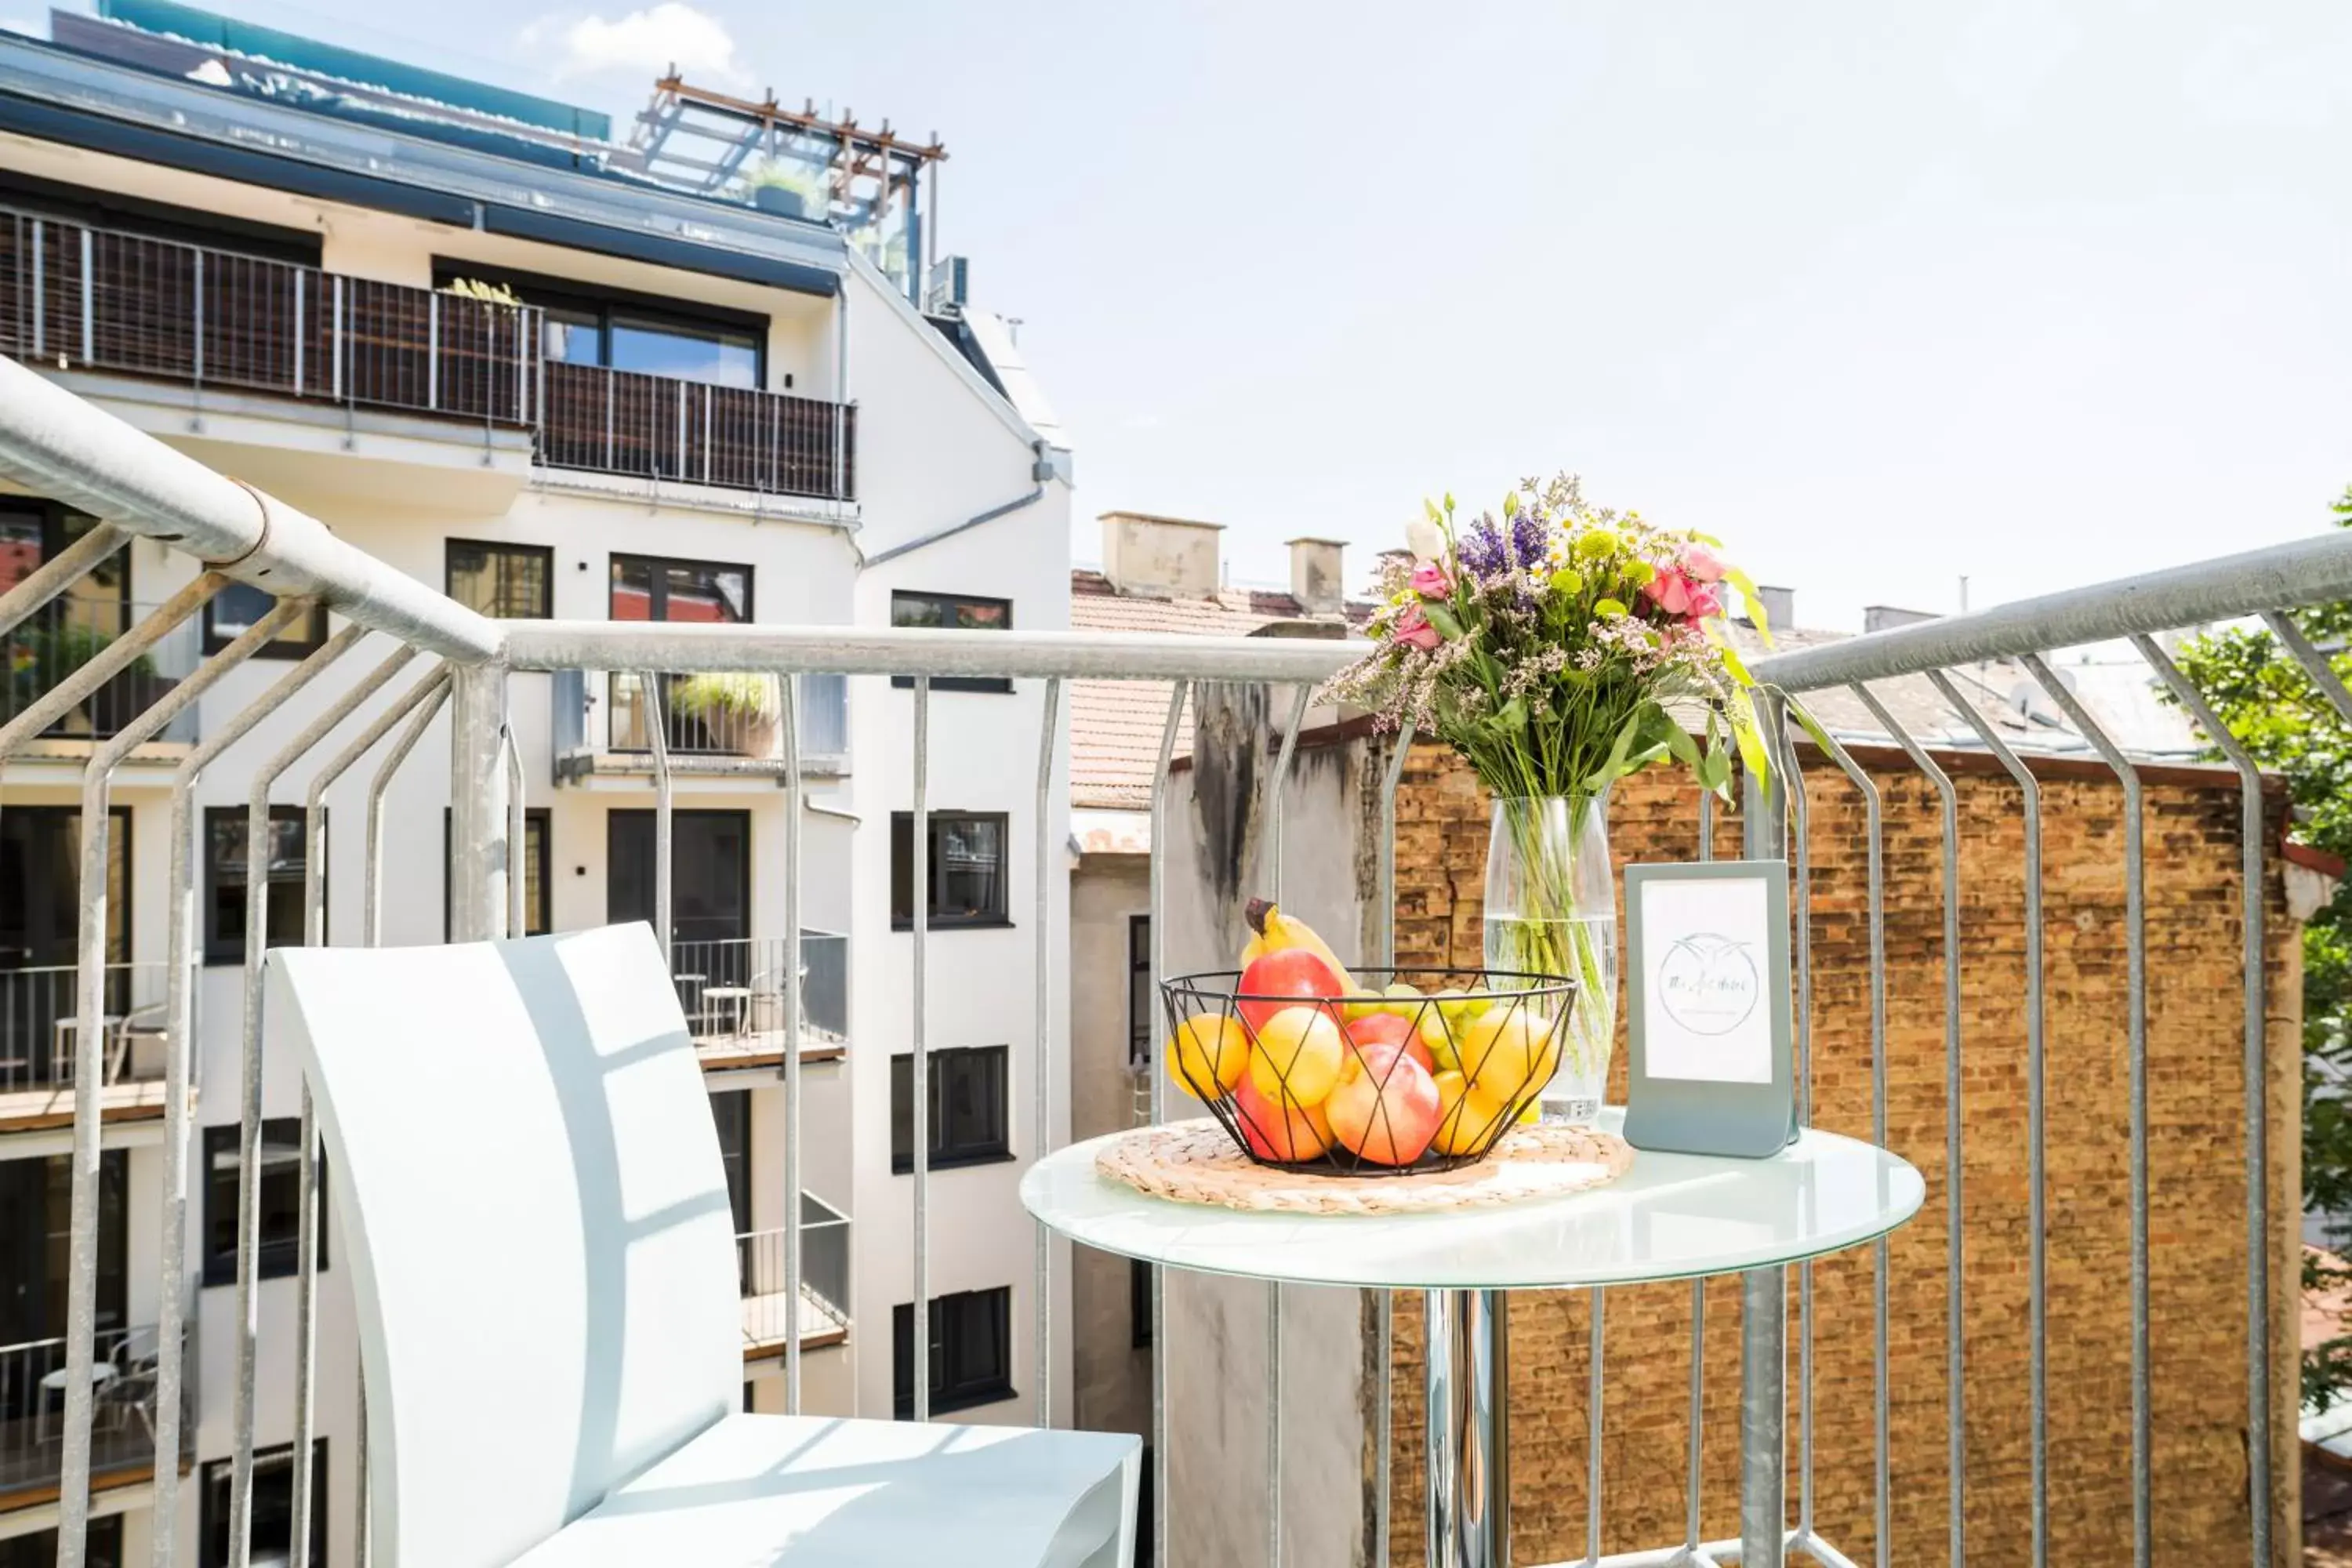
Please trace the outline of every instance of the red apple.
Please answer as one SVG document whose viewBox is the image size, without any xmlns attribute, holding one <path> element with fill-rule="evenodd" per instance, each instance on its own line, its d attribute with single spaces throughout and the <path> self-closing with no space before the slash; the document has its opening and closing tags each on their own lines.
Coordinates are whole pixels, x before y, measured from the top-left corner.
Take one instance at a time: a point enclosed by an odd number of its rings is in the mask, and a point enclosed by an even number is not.
<svg viewBox="0 0 2352 1568">
<path fill-rule="evenodd" d="M 1301 1106 L 1286 1095 L 1278 1105 L 1259 1091 L 1252 1077 L 1244 1076 L 1233 1090 L 1234 1106 L 1245 1144 L 1252 1154 L 1261 1160 L 1286 1163 L 1310 1161 L 1321 1155 L 1329 1147 L 1331 1132 L 1321 1109 Z"/>
<path fill-rule="evenodd" d="M 1241 1000 L 1237 1007 L 1246 1027 L 1255 1035 L 1274 1014 L 1299 1001 L 1339 997 L 1345 988 L 1341 978 L 1321 956 L 1307 948 L 1286 948 L 1264 954 L 1246 966 L 1236 989 L 1239 996 L 1262 1000 Z M 1340 1022 L 1336 1008 L 1331 1010 L 1334 1024 Z"/>
<path fill-rule="evenodd" d="M 1379 1071 L 1366 1056 L 1354 1057 L 1325 1103 L 1325 1111 L 1335 1141 L 1365 1161 L 1386 1165 L 1406 1165 L 1420 1158 L 1436 1136 L 1442 1118 L 1442 1098 L 1433 1077 L 1410 1057 L 1399 1053 L 1388 1055 Z"/>
<path fill-rule="evenodd" d="M 1400 1047 L 1431 1074 L 1435 1071 L 1434 1060 L 1412 1021 L 1391 1013 L 1368 1015 L 1349 1021 L 1345 1029 L 1351 1054 L 1362 1056 L 1370 1067 L 1375 1051 L 1391 1053 Z"/>
</svg>

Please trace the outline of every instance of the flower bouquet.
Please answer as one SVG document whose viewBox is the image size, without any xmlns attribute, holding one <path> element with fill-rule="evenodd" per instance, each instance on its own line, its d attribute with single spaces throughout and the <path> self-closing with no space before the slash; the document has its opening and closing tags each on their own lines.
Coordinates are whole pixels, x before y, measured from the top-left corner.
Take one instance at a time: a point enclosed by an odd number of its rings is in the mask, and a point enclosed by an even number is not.
<svg viewBox="0 0 2352 1568">
<path fill-rule="evenodd" d="M 1486 875 L 1485 964 L 1488 969 L 1559 976 L 1577 982 L 1562 1068 L 1541 1100 L 1547 1118 L 1587 1122 L 1597 1113 L 1615 1032 L 1615 900 L 1605 833 L 1608 795 L 1615 780 L 1667 757 L 1689 767 L 1702 787 L 1730 799 L 1733 752 L 1760 779 L 1769 768 L 1747 691 L 1752 682 L 1722 623 L 1734 597 L 1769 643 L 1764 610 L 1750 579 L 1723 560 L 1719 542 L 1700 533 L 1657 529 L 1637 514 L 1589 506 L 1573 475 L 1528 482 L 1505 497 L 1497 513 L 1461 519 L 1450 494 L 1407 528 L 1408 552 L 1389 555 L 1367 656 L 1333 682 L 1332 694 L 1371 709 L 1381 730 L 1433 733 L 1466 762 L 1495 800 Z"/>
</svg>

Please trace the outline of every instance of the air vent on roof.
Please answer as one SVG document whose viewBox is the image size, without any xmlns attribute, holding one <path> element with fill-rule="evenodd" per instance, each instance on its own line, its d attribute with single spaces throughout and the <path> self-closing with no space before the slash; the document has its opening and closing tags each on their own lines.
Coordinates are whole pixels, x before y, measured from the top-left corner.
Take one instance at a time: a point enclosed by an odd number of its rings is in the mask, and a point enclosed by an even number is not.
<svg viewBox="0 0 2352 1568">
<path fill-rule="evenodd" d="M 940 258 L 930 268 L 926 287 L 925 310 L 932 315 L 951 315 L 959 312 L 968 304 L 968 259 L 959 255 Z"/>
</svg>

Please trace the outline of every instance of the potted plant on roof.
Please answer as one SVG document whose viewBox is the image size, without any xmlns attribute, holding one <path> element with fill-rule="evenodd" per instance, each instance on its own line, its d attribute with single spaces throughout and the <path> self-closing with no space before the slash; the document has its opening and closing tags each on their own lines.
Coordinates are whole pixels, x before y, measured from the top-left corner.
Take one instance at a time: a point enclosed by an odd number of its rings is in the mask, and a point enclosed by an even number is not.
<svg viewBox="0 0 2352 1568">
<path fill-rule="evenodd" d="M 1368 627 L 1374 648 L 1334 682 L 1334 693 L 1372 708 L 1381 729 L 1434 734 L 1466 762 L 1493 798 L 1484 905 L 1486 967 L 1575 979 L 1580 998 L 1570 1014 L 1563 1067 L 1541 1098 L 1545 1119 L 1588 1123 L 1601 1107 L 1615 1030 L 1616 910 L 1606 825 L 1610 792 L 1616 780 L 1668 756 L 1691 768 L 1701 786 L 1730 799 L 1732 747 L 1759 779 L 1769 771 L 1747 691 L 1750 679 L 1722 624 L 1732 595 L 1769 641 L 1763 608 L 1748 576 L 1724 562 L 1712 537 L 1656 528 L 1635 514 L 1589 506 L 1573 475 L 1525 482 L 1493 513 L 1461 521 L 1450 495 L 1408 528 L 1409 554 L 1386 558 L 1381 605 Z"/>
<path fill-rule="evenodd" d="M 669 703 L 678 714 L 700 720 L 722 746 L 751 760 L 772 760 L 777 753 L 782 710 L 780 691 L 774 676 L 751 672 L 708 672 L 690 675 L 676 682 L 669 693 Z"/>
<path fill-rule="evenodd" d="M 787 216 L 824 218 L 826 205 L 820 184 L 805 165 L 771 159 L 759 163 L 745 175 L 745 186 L 752 205 L 761 211 Z"/>
</svg>

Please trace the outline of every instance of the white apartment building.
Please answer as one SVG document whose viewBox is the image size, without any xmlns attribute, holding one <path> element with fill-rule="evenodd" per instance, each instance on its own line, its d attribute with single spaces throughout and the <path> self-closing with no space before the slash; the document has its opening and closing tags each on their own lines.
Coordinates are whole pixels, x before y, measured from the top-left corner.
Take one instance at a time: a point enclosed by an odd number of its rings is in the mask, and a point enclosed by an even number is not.
<svg viewBox="0 0 2352 1568">
<path fill-rule="evenodd" d="M 0 349 L 142 429 L 323 520 L 358 547 L 487 614 L 526 617 L 1053 628 L 1069 625 L 1069 454 L 1003 321 L 963 306 L 960 260 L 929 268 L 923 210 L 939 149 L 666 82 L 633 136 L 594 114 L 151 0 L 109 0 L 97 19 L 58 14 L 48 43 L 0 32 Z M 885 1416 L 911 1398 L 912 1227 L 907 1164 L 912 694 L 879 679 L 803 679 L 796 700 L 804 783 L 802 972 L 786 970 L 784 754 L 758 685 L 614 672 L 515 678 L 510 721 L 528 816 L 524 885 L 532 931 L 653 917 L 655 767 L 673 779 L 672 964 L 702 1052 L 743 1234 L 746 1400 L 781 1410 L 783 1342 L 801 1335 L 806 1409 Z M 381 638 L 341 659 L 205 769 L 198 790 L 199 1071 L 190 1213 L 191 1400 L 178 1518 L 152 1518 L 152 1368 L 163 1215 L 161 1002 L 173 771 L 341 625 L 298 621 L 117 773 L 111 839 L 97 1436 L 92 1563 L 140 1562 L 165 1522 L 205 1565 L 222 1560 L 235 1342 L 233 1228 L 247 799 L 266 760 L 383 660 Z M 1034 1150 L 1033 1088 L 1066 1031 L 1066 966 L 1036 1016 L 1037 825 L 1068 823 L 1067 767 L 1038 802 L 1039 691 L 935 680 L 929 711 L 931 1411 L 1027 1420 L 1043 1375 L 1068 1410 L 1069 1348 L 1033 1364 L 1034 1232 L 1013 1196 L 1014 1174 Z M 234 586 L 5 764 L 0 795 L 0 1568 L 51 1563 L 61 1433 L 69 1054 L 81 767 L 94 747 L 254 620 L 266 596 Z M 264 1105 L 282 1176 L 266 1182 L 255 1562 L 283 1560 L 291 1468 L 295 1077 L 268 1062 Z M 9 637 L 0 721 L 192 582 L 187 559 L 142 539 Z M 441 718 L 389 784 L 381 941 L 438 942 L 446 935 L 447 720 Z M 317 1563 L 353 1562 L 356 1364 L 331 1220 L 320 1246 Z M 272 790 L 268 921 L 274 940 L 301 940 L 306 797 L 320 757 L 432 673 L 418 659 Z M 358 942 L 367 919 L 360 827 L 380 748 L 324 795 L 327 939 Z M 782 1300 L 783 1018 L 803 1018 L 803 1299 Z M 39 496 L 0 493 L 0 590 L 69 547 L 89 521 Z M 1052 855 L 1044 896 L 1056 921 L 1067 908 L 1066 857 Z"/>
</svg>

